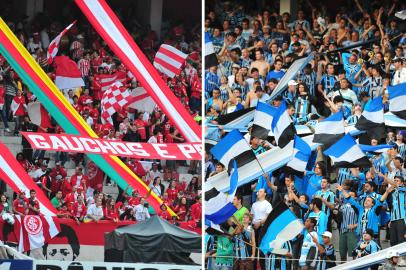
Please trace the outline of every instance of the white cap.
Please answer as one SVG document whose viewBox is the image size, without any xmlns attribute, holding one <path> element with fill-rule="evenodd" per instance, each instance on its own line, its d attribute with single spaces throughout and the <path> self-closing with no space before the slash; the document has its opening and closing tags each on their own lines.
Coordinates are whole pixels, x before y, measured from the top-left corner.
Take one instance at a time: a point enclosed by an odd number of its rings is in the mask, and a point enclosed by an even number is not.
<svg viewBox="0 0 406 270">
<path fill-rule="evenodd" d="M 332 233 L 328 231 L 326 231 L 321 235 L 327 237 L 331 239 L 332 237 Z"/>
<path fill-rule="evenodd" d="M 294 80 L 291 80 L 288 82 L 288 86 L 294 85 L 295 86 L 299 84 Z"/>
<path fill-rule="evenodd" d="M 394 250 L 390 250 L 389 252 L 388 250 L 387 257 L 389 259 L 393 257 L 400 257 L 400 255 L 398 251 Z"/>
</svg>

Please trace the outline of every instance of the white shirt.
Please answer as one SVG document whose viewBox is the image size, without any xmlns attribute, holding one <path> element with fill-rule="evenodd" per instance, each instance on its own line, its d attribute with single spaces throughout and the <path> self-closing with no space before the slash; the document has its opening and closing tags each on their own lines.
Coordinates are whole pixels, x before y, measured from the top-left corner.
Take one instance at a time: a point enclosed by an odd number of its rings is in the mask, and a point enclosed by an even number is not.
<svg viewBox="0 0 406 270">
<path fill-rule="evenodd" d="M 269 214 L 272 210 L 272 206 L 266 199 L 261 201 L 256 201 L 252 206 L 251 211 L 252 216 L 253 214 L 253 223 L 257 223 L 260 221 L 265 219 Z"/>
<path fill-rule="evenodd" d="M 46 173 L 46 171 L 44 171 L 40 168 L 36 170 L 35 171 L 33 175 L 34 180 L 35 179 L 40 177 Z"/>
<path fill-rule="evenodd" d="M 91 215 L 97 219 L 100 220 L 102 217 L 103 219 L 103 211 L 102 206 L 97 207 L 96 204 L 92 204 L 88 207 L 87 211 L 87 215 Z"/>
<path fill-rule="evenodd" d="M 396 70 L 393 77 L 392 84 L 393 85 L 395 85 L 406 82 L 406 68 L 402 67 L 400 70 Z"/>
<path fill-rule="evenodd" d="M 146 206 L 145 208 L 143 204 L 138 204 L 138 205 L 134 207 L 135 215 L 136 220 L 139 221 L 145 221 L 145 220 L 150 218 L 150 215 L 148 211 L 148 209 Z"/>
</svg>

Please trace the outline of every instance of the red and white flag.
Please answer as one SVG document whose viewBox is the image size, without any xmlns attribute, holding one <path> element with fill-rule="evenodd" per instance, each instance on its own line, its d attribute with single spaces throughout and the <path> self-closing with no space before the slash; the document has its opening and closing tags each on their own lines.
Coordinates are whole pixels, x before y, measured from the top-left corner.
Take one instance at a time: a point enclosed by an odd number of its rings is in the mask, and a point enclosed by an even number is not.
<svg viewBox="0 0 406 270">
<path fill-rule="evenodd" d="M 75 20 L 73 23 L 72 23 L 68 26 L 57 36 L 51 41 L 47 50 L 47 60 L 48 64 L 50 64 L 52 63 L 54 58 L 57 54 L 60 41 L 62 37 L 76 22 Z"/>
<path fill-rule="evenodd" d="M 143 87 L 138 87 L 134 89 L 133 89 L 131 93 L 132 98 L 130 101 L 130 105 L 128 105 L 129 108 L 133 108 L 137 110 L 139 112 L 146 112 L 151 113 L 155 110 L 156 104 L 151 97 L 146 91 Z"/>
<path fill-rule="evenodd" d="M 103 92 L 107 90 L 111 87 L 114 82 L 118 81 L 124 84 L 125 83 L 127 79 L 126 76 L 127 76 L 125 72 L 119 71 L 116 72 L 112 74 L 102 74 L 100 75 L 100 79 L 101 91 Z"/>
<path fill-rule="evenodd" d="M 103 95 L 101 102 L 102 115 L 101 115 L 103 120 L 110 122 L 111 124 L 113 123 L 111 117 L 115 112 L 119 110 L 132 100 L 133 97 L 130 94 L 127 88 L 122 87 L 122 83 L 116 81 Z"/>
<path fill-rule="evenodd" d="M 162 44 L 155 57 L 153 65 L 160 71 L 165 74 L 169 77 L 172 78 L 177 75 L 179 75 L 181 71 L 185 61 L 188 55 L 171 46 L 166 44 Z"/>
<path fill-rule="evenodd" d="M 29 198 L 31 189 L 36 190 L 36 198 L 38 199 L 41 213 L 47 216 L 51 216 L 56 215 L 57 211 L 48 198 L 41 189 L 27 173 L 24 169 L 16 159 L 14 154 L 10 152 L 10 151 L 6 145 L 0 142 L 0 179 L 4 181 L 14 192 L 18 193 L 24 191 L 27 198 Z"/>
<path fill-rule="evenodd" d="M 30 102 L 32 103 L 28 103 L 27 108 L 28 115 L 32 123 L 38 126 L 45 128 L 51 127 L 51 122 L 49 114 L 40 102 Z"/>
<path fill-rule="evenodd" d="M 23 217 L 15 215 L 14 231 L 19 241 L 18 250 L 20 252 L 24 252 L 38 248 L 40 248 L 61 231 L 59 222 L 58 217 L 54 216 L 34 215 L 27 215 Z"/>
<path fill-rule="evenodd" d="M 55 59 L 56 70 L 55 75 L 56 75 L 55 84 L 60 90 L 81 87 L 85 85 L 81 75 L 81 73 L 76 63 L 71 59 L 67 56 L 56 56 Z"/>
</svg>

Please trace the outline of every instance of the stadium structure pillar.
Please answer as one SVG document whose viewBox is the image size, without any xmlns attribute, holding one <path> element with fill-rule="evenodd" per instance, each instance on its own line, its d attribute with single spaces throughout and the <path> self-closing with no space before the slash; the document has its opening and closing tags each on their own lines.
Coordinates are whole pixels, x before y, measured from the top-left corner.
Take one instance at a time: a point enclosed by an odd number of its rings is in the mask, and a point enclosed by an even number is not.
<svg viewBox="0 0 406 270">
<path fill-rule="evenodd" d="M 30 20 L 34 18 L 37 13 L 42 12 L 43 12 L 44 8 L 44 0 L 26 0 L 25 3 L 25 13 L 28 17 L 28 20 Z"/>
<path fill-rule="evenodd" d="M 151 6 L 150 11 L 150 15 L 149 22 L 151 26 L 151 29 L 157 33 L 158 37 L 159 38 L 160 38 L 162 22 L 163 1 L 164 0 L 151 0 L 150 3 Z"/>
<path fill-rule="evenodd" d="M 296 19 L 298 8 L 298 1 L 294 0 L 280 0 L 280 14 L 287 12 L 291 15 L 291 19 Z"/>
<path fill-rule="evenodd" d="M 148 1 L 142 0 L 137 0 L 137 19 L 141 23 L 145 25 L 148 24 L 151 26 L 151 30 L 155 31 L 157 33 L 158 37 L 159 38 L 160 38 L 162 22 L 163 0 L 152 0 Z"/>
</svg>

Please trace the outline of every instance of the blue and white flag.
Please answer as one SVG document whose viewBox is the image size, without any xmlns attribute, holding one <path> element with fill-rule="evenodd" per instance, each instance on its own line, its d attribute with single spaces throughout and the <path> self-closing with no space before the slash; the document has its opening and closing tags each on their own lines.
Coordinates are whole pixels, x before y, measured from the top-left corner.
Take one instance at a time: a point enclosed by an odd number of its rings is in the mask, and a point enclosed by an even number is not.
<svg viewBox="0 0 406 270">
<path fill-rule="evenodd" d="M 258 102 L 256 108 L 254 116 L 254 119 L 251 132 L 251 137 L 254 137 L 259 138 L 263 140 L 266 140 L 270 131 L 272 130 L 272 125 L 273 119 L 276 114 L 278 110 L 279 109 L 266 103 L 260 102 Z"/>
<path fill-rule="evenodd" d="M 219 64 L 218 61 L 213 45 L 212 41 L 208 32 L 205 32 L 205 68 L 206 70 L 210 68 L 211 67 L 216 66 Z"/>
<path fill-rule="evenodd" d="M 406 83 L 402 83 L 395 86 L 388 86 L 389 100 L 389 111 L 391 112 L 400 118 L 405 119 L 406 121 Z"/>
<path fill-rule="evenodd" d="M 371 163 L 359 146 L 352 137 L 351 135 L 347 134 L 337 142 L 328 149 L 324 151 L 324 154 L 328 156 L 332 159 L 335 168 L 349 168 L 366 167 L 370 167 Z"/>
<path fill-rule="evenodd" d="M 263 234 L 259 236 L 260 241 L 259 248 L 265 255 L 269 252 L 273 252 L 278 253 L 277 251 L 281 250 L 285 242 L 291 240 L 295 237 L 300 233 L 301 233 L 304 227 L 302 222 L 289 208 L 284 202 L 280 202 L 271 212 L 268 216 L 265 222 L 262 230 Z"/>
<path fill-rule="evenodd" d="M 383 105 L 382 100 L 382 96 L 378 96 L 377 98 L 371 99 L 367 102 L 365 106 L 361 116 L 357 122 L 355 126 L 358 130 L 366 131 L 369 136 L 378 140 L 378 141 L 386 137 L 385 130 L 385 125 Z"/>
<path fill-rule="evenodd" d="M 293 124 L 293 122 L 291 118 L 288 113 L 287 107 L 285 102 L 282 102 L 273 118 L 272 125 L 272 131 L 274 135 L 277 145 L 281 148 L 285 147 L 289 142 L 293 140 L 296 133 L 296 130 Z"/>
<path fill-rule="evenodd" d="M 237 130 L 233 130 L 220 140 L 210 151 L 216 159 L 220 162 L 230 171 L 231 167 L 230 161 L 234 159 L 237 163 L 237 167 L 239 168 L 248 163 L 256 159 L 255 155 L 252 149 L 241 133 Z"/>
<path fill-rule="evenodd" d="M 294 139 L 294 147 L 293 158 L 287 163 L 287 167 L 289 167 L 292 171 L 292 173 L 299 176 L 303 176 L 303 174 L 306 170 L 306 167 L 312 151 L 309 145 L 302 139 L 298 136 L 296 135 Z"/>
<path fill-rule="evenodd" d="M 237 164 L 235 160 L 233 160 L 233 168 L 231 172 L 230 179 L 230 189 L 228 194 L 220 192 L 214 187 L 211 189 L 205 192 L 205 219 L 210 221 L 215 224 L 220 224 L 224 222 L 234 214 L 237 210 L 232 202 L 236 192 L 238 183 L 238 175 Z"/>
<path fill-rule="evenodd" d="M 313 140 L 314 143 L 319 143 L 325 145 L 325 147 L 329 147 L 335 142 L 344 136 L 345 132 L 344 119 L 342 111 L 336 113 L 317 123 Z"/>
<path fill-rule="evenodd" d="M 385 153 L 388 150 L 394 147 L 393 145 L 383 144 L 385 145 L 378 145 L 374 146 L 370 145 L 359 144 L 360 147 L 362 151 L 377 154 Z"/>
</svg>

